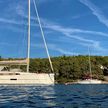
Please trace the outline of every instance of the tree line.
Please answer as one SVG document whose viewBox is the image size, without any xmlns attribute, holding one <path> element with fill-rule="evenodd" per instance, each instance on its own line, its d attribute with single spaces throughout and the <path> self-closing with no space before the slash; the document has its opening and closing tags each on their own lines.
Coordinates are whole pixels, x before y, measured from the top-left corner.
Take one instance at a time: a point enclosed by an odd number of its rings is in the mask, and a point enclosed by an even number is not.
<svg viewBox="0 0 108 108">
<path fill-rule="evenodd" d="M 82 56 L 84 55 L 72 56 L 67 56 L 63 55 L 65 56 L 53 57 L 51 57 L 52 62 L 54 69 L 55 76 L 55 80 L 59 83 L 62 83 L 71 82 L 75 81 L 79 79 L 83 79 L 91 76 L 90 73 L 89 57 L 88 55 Z M 104 69 L 101 69 L 101 66 L 108 67 L 108 56 L 91 56 L 90 58 L 91 66 L 92 78 L 94 78 L 104 80 L 104 75 L 108 75 L 105 73 L 104 74 Z M 31 58 L 30 61 L 30 72 L 41 73 L 51 73 L 51 68 L 49 62 L 47 58 Z M 26 66 L 21 66 L 21 69 L 24 71 L 26 71 Z M 11 59 L 13 58 L 8 58 Z"/>
<path fill-rule="evenodd" d="M 87 77 L 90 77 L 90 72 L 89 57 L 88 55 L 84 56 L 81 55 L 77 56 L 67 56 L 63 55 L 65 56 L 53 57 L 51 58 L 54 69 L 55 76 L 55 80 L 60 83 L 72 82 L 77 80 L 79 79 L 83 79 Z M 104 80 L 104 70 L 100 68 L 102 67 L 100 66 L 108 67 L 108 56 L 91 56 L 90 59 L 91 66 L 92 78 L 101 79 L 99 80 Z M 35 59 L 30 59 L 30 72 L 43 73 L 51 73 L 51 68 L 49 62 L 47 58 L 39 58 Z"/>
</svg>

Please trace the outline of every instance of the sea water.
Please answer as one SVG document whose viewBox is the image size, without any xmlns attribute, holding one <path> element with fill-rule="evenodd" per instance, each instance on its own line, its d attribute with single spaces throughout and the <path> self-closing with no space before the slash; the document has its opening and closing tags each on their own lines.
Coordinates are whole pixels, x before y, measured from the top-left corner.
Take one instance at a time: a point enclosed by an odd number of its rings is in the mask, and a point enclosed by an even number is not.
<svg viewBox="0 0 108 108">
<path fill-rule="evenodd" d="M 0 108 L 108 108 L 108 85 L 79 85 L 75 84 L 71 85 L 63 85 L 57 84 L 59 85 L 49 86 L 0 86 Z"/>
</svg>

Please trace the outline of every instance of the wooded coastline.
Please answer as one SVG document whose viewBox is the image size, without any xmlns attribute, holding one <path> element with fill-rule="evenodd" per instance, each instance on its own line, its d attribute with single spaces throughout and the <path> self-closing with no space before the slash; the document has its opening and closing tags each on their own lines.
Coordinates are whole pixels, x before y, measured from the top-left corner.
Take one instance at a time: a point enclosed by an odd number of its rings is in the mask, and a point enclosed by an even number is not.
<svg viewBox="0 0 108 108">
<path fill-rule="evenodd" d="M 67 56 L 63 55 L 65 56 L 53 57 L 51 57 L 51 58 L 53 64 L 55 76 L 55 81 L 58 83 L 71 83 L 77 81 L 77 80 L 86 78 L 90 77 L 89 66 L 89 61 L 88 57 L 90 56 L 87 55 L 83 56 L 85 55 L 71 56 Z M 107 71 L 108 65 L 108 56 L 93 56 L 89 57 L 91 58 L 91 65 L 92 77 L 97 79 L 105 81 L 106 80 L 105 77 L 106 76 L 108 75 L 108 69 Z M 30 61 L 30 72 L 39 73 L 51 73 L 51 70 L 48 59 L 46 58 L 31 58 Z M 24 71 L 26 71 L 26 66 L 20 66 L 20 68 Z M 8 60 L 15 60 L 15 58 L 8 58 Z M 11 68 L 16 68 L 16 66 L 11 66 Z M 0 60 L 4 60 L 6 59 L 2 58 Z"/>
</svg>

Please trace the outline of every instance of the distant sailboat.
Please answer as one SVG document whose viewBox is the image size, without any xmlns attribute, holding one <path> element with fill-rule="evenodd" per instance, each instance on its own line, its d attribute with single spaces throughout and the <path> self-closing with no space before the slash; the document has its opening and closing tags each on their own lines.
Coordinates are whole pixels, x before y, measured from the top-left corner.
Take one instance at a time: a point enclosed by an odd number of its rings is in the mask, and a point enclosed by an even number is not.
<svg viewBox="0 0 108 108">
<path fill-rule="evenodd" d="M 1 84 L 4 85 L 12 85 L 10 84 L 14 85 L 12 84 L 17 85 L 32 85 L 37 84 L 35 85 L 39 84 L 46 85 L 54 84 L 54 73 L 46 74 L 48 73 L 39 73 L 41 74 L 35 73 L 30 73 L 29 70 L 30 58 L 29 60 L 30 56 L 30 0 L 28 0 L 28 48 L 27 53 L 28 55 L 26 60 L 13 60 L 15 61 L 11 60 L 12 61 L 8 60 L 10 61 L 4 60 L 6 61 L 0 61 L 0 86 Z M 40 21 L 36 5 L 35 0 L 34 3 L 36 13 L 40 28 L 44 43 L 47 53 L 50 64 L 52 71 L 53 73 L 53 68 L 51 60 L 49 54 L 45 39 L 44 35 Z M 27 72 L 20 72 L 20 70 L 16 69 L 17 70 L 13 69 L 9 71 L 5 71 L 2 69 L 8 65 L 27 65 Z"/>
<path fill-rule="evenodd" d="M 90 78 L 84 79 L 86 80 L 81 80 L 76 83 L 80 84 L 101 84 L 102 82 L 102 81 L 97 79 L 93 79 L 92 77 L 91 64 L 90 51 L 90 50 L 88 46 L 89 57 L 88 55 L 89 59 L 89 66 Z"/>
</svg>

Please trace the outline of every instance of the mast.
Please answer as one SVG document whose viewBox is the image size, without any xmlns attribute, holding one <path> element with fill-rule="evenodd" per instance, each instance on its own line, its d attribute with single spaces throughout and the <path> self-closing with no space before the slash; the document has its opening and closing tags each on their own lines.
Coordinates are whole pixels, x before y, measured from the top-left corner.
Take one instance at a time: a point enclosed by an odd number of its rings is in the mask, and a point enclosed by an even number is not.
<svg viewBox="0 0 108 108">
<path fill-rule="evenodd" d="M 88 47 L 89 59 L 89 69 L 91 77 L 92 80 L 92 76 L 91 65 L 91 60 L 90 55 L 91 57 L 90 52 L 90 48 Z"/>
<path fill-rule="evenodd" d="M 30 59 L 30 0 L 28 0 L 28 37 L 27 50 L 27 72 L 29 72 Z"/>
</svg>

